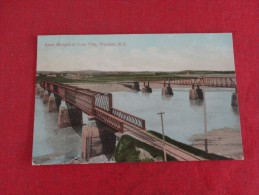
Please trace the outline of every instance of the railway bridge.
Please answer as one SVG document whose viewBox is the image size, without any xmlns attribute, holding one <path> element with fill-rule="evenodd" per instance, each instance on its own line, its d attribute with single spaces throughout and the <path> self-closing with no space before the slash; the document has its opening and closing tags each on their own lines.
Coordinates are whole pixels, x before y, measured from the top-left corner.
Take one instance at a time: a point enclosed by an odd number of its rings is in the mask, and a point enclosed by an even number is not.
<svg viewBox="0 0 259 195">
<path fill-rule="evenodd" d="M 45 90 L 43 99 L 48 100 L 49 97 L 53 97 L 52 93 L 54 96 L 55 102 L 58 108 L 60 103 L 61 105 L 61 100 L 66 102 L 70 107 L 76 108 L 82 112 L 86 113 L 88 115 L 92 118 L 96 118 L 109 126 L 115 130 L 123 133 L 126 130 L 130 128 L 135 128 L 139 130 L 145 130 L 145 120 L 122 111 L 117 109 L 113 107 L 112 94 L 107 92 L 107 94 L 94 91 L 88 89 L 84 89 L 72 86 L 56 83 L 44 81 L 40 84 Z M 48 107 L 51 109 L 51 106 Z"/>
<path fill-rule="evenodd" d="M 159 76 L 155 77 L 135 77 L 134 80 L 135 81 L 121 82 L 122 86 L 123 85 L 137 91 L 141 90 L 141 91 L 149 93 L 152 93 L 151 83 L 161 84 L 162 86 L 162 95 L 171 95 L 175 94 L 173 92 L 172 85 L 189 86 L 191 87 L 189 94 L 189 98 L 192 99 L 203 99 L 203 89 L 199 88 L 202 86 L 203 88 L 205 87 L 222 88 L 234 88 L 235 90 L 232 95 L 232 99 L 231 104 L 233 106 L 238 106 L 237 93 L 236 81 L 236 77 L 234 76 L 176 76 L 168 77 Z M 144 83 L 142 89 L 140 89 L 140 83 Z"/>
<path fill-rule="evenodd" d="M 188 161 L 207 160 L 203 158 L 198 156 L 197 156 L 178 147 L 168 143 L 165 144 L 162 140 L 153 136 L 146 132 L 145 120 L 120 110 L 113 107 L 112 94 L 110 93 L 102 93 L 95 91 L 90 90 L 63 84 L 45 81 L 40 82 L 41 87 L 40 92 L 38 91 L 43 99 L 43 102 L 48 103 L 49 111 L 59 108 L 58 127 L 63 128 L 69 126 L 78 125 L 82 125 L 82 111 L 88 115 L 92 118 L 94 118 L 102 122 L 118 132 L 124 133 L 128 133 L 148 144 L 152 146 L 161 150 L 165 149 L 167 153 L 175 158 L 180 161 Z M 66 103 L 67 107 L 63 105 Z"/>
</svg>

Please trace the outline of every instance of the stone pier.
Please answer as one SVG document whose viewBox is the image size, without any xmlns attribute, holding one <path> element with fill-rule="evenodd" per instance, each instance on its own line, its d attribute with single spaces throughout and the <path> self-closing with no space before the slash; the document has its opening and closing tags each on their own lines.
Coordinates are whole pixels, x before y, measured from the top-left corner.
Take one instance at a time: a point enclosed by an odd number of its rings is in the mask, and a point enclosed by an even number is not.
<svg viewBox="0 0 259 195">
<path fill-rule="evenodd" d="M 40 96 L 41 94 L 41 87 L 39 83 L 37 83 L 35 87 L 35 94 Z"/>
<path fill-rule="evenodd" d="M 56 99 L 53 93 L 51 93 L 49 97 L 48 104 L 48 111 L 50 112 L 54 112 L 58 110 L 57 104 L 56 103 Z"/>
<path fill-rule="evenodd" d="M 84 125 L 82 129 L 82 140 L 81 157 L 82 157 L 84 161 L 88 161 L 90 157 L 101 155 L 103 150 L 101 142 L 100 135 L 98 127 L 90 125 Z"/>
<path fill-rule="evenodd" d="M 202 98 L 204 98 L 202 89 L 199 88 L 199 86 L 198 84 L 196 91 L 199 99 L 202 100 L 204 99 Z"/>
<path fill-rule="evenodd" d="M 58 126 L 59 128 L 63 128 L 71 126 L 70 118 L 69 115 L 68 108 L 65 101 L 63 101 L 62 99 L 61 104 L 59 108 L 58 122 Z"/>
<path fill-rule="evenodd" d="M 82 126 L 83 122 L 82 117 L 82 111 L 79 109 L 75 107 L 71 104 L 67 103 L 63 100 L 62 100 L 60 105 L 59 108 L 58 125 L 59 128 L 63 128 L 71 126 L 73 127 Z"/>
<path fill-rule="evenodd" d="M 191 100 L 198 99 L 199 98 L 197 92 L 195 88 L 194 90 L 194 85 L 192 85 L 192 89 L 190 89 L 189 95 L 189 99 L 193 99 Z"/>
<path fill-rule="evenodd" d="M 133 84 L 133 88 L 131 89 L 138 91 L 140 91 L 140 87 L 139 82 L 134 82 Z"/>
<path fill-rule="evenodd" d="M 232 95 L 231 105 L 234 106 L 238 106 L 238 101 L 237 92 L 233 92 Z"/>
<path fill-rule="evenodd" d="M 149 85 L 149 81 L 147 85 L 146 86 L 144 81 L 144 87 L 142 88 L 142 92 L 152 93 L 152 89 Z"/>
<path fill-rule="evenodd" d="M 168 86 L 167 85 L 166 87 L 164 82 L 164 87 L 162 89 L 162 95 L 174 95 L 173 92 L 172 88 L 171 87 L 169 83 Z"/>
<path fill-rule="evenodd" d="M 44 104 L 48 103 L 49 99 L 49 92 L 46 90 L 45 89 L 42 97 L 43 101 Z"/>
<path fill-rule="evenodd" d="M 40 88 L 40 97 L 42 98 L 44 94 L 44 88 Z"/>
<path fill-rule="evenodd" d="M 82 111 L 76 107 L 71 104 L 67 103 L 68 111 L 70 120 L 71 126 L 82 126 L 83 124 Z"/>
</svg>

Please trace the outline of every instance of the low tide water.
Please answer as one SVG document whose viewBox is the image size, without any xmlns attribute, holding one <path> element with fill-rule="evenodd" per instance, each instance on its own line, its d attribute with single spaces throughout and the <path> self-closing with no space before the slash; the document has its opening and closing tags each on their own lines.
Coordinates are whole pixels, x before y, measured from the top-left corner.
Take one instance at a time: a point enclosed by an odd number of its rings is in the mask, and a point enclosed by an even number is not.
<svg viewBox="0 0 259 195">
<path fill-rule="evenodd" d="M 161 90 L 154 89 L 152 93 L 134 92 L 118 91 L 120 92 L 113 92 L 113 107 L 144 119 L 146 122 L 146 129 L 156 131 L 161 133 L 161 119 L 157 112 L 166 112 L 163 116 L 164 124 L 165 134 L 173 139 L 187 144 L 191 144 L 189 139 L 192 135 L 204 133 L 204 101 L 196 100 L 189 100 L 189 89 L 185 88 L 175 88 L 173 96 L 166 97 L 161 95 Z M 36 96 L 35 103 L 33 154 L 33 162 L 39 164 L 55 164 L 66 163 L 76 158 L 80 158 L 81 148 L 81 135 L 71 127 L 59 129 L 57 125 L 58 117 L 58 112 L 49 113 L 47 107 L 38 96 Z M 231 106 L 231 96 L 234 91 L 231 89 L 206 89 L 205 95 L 206 101 L 206 107 L 208 126 L 208 131 L 215 129 L 229 128 L 240 131 L 240 124 L 238 108 Z M 88 123 L 87 115 L 83 114 L 84 123 Z"/>
<path fill-rule="evenodd" d="M 191 144 L 189 140 L 190 137 L 195 134 L 204 134 L 204 101 L 200 100 L 189 100 L 189 89 L 185 88 L 177 88 L 173 90 L 175 95 L 167 97 L 161 95 L 161 89 L 159 90 L 154 89 L 152 93 L 134 92 L 113 92 L 113 105 L 114 107 L 123 111 L 139 117 L 146 121 L 146 130 L 153 130 L 161 133 L 161 120 L 160 115 L 156 114 L 159 112 L 166 112 L 163 116 L 165 134 L 173 139 L 187 144 Z M 213 89 L 208 88 L 205 92 L 206 103 L 207 123 L 208 132 L 214 129 L 228 128 L 240 130 L 240 122 L 238 108 L 231 106 L 231 97 L 234 90 L 232 89 Z"/>
<path fill-rule="evenodd" d="M 47 104 L 43 104 L 42 100 L 39 96 L 35 96 L 35 104 L 34 127 L 33 152 L 33 162 L 37 164 L 60 164 L 68 162 L 75 158 L 80 157 L 81 153 L 81 138 L 72 127 L 70 127 L 59 129 L 57 124 L 58 120 L 58 112 L 48 112 Z"/>
</svg>

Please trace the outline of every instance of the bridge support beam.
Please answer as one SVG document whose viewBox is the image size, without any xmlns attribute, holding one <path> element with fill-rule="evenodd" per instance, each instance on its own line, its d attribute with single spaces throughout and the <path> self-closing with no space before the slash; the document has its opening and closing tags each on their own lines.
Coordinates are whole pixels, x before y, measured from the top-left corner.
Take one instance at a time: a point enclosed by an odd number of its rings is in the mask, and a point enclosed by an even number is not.
<svg viewBox="0 0 259 195">
<path fill-rule="evenodd" d="M 84 161 L 89 161 L 91 150 L 91 127 L 90 127 L 86 125 L 84 126 L 83 126 L 82 130 L 82 134 L 81 151 L 81 156 Z"/>
<path fill-rule="evenodd" d="M 49 99 L 49 94 L 48 90 L 44 90 L 42 98 L 43 98 L 43 102 L 44 104 L 48 103 Z"/>
<path fill-rule="evenodd" d="M 61 104 L 62 98 L 55 94 L 54 95 L 57 108 L 58 110 Z"/>
<path fill-rule="evenodd" d="M 40 96 L 41 94 L 41 87 L 39 83 L 37 83 L 35 87 L 35 94 Z"/>
<path fill-rule="evenodd" d="M 171 87 L 169 83 L 168 86 L 165 86 L 165 83 L 164 86 L 162 89 L 162 95 L 174 95 L 173 92 L 172 88 Z"/>
<path fill-rule="evenodd" d="M 59 110 L 58 109 L 56 102 L 56 99 L 53 93 L 51 93 L 49 97 L 48 104 L 48 111 L 51 112 Z"/>
<path fill-rule="evenodd" d="M 40 97 L 42 98 L 44 94 L 44 88 L 41 87 L 40 90 Z"/>
<path fill-rule="evenodd" d="M 65 101 L 63 100 L 62 99 L 61 104 L 59 108 L 58 123 L 58 127 L 61 128 L 65 128 L 71 126 L 70 118 L 69 115 L 68 108 Z"/>
<path fill-rule="evenodd" d="M 147 85 L 146 86 L 144 81 L 144 87 L 142 88 L 142 92 L 152 93 L 152 89 L 149 85 L 149 81 Z"/>
<path fill-rule="evenodd" d="M 197 96 L 198 94 L 198 99 L 203 100 L 204 96 L 203 98 L 203 93 L 202 89 L 199 88 L 199 85 L 198 85 L 196 90 Z"/>
<path fill-rule="evenodd" d="M 233 92 L 232 95 L 231 105 L 234 106 L 238 106 L 238 103 L 237 92 Z"/>
<path fill-rule="evenodd" d="M 82 129 L 82 138 L 81 157 L 82 157 L 84 161 L 88 161 L 91 157 L 100 155 L 101 153 L 102 155 L 103 149 L 102 144 L 100 144 L 101 142 L 100 133 L 98 127 L 90 125 L 84 125 Z"/>
<path fill-rule="evenodd" d="M 133 90 L 140 91 L 140 87 L 139 82 L 134 82 L 133 85 Z"/>
<path fill-rule="evenodd" d="M 197 92 L 195 88 L 194 90 L 194 85 L 192 85 L 192 89 L 190 89 L 189 95 L 189 99 L 193 99 L 191 100 L 198 99 L 199 98 Z"/>
<path fill-rule="evenodd" d="M 66 103 L 67 105 L 69 117 L 71 126 L 74 127 L 78 126 L 82 126 L 83 123 L 82 112 L 81 110 L 71 104 L 67 103 Z"/>
</svg>

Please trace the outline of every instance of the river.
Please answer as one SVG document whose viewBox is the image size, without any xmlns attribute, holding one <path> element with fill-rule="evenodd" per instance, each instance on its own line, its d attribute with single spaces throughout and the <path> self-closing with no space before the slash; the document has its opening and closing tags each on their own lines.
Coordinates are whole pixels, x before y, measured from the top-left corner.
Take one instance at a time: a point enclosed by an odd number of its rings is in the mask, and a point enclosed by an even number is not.
<svg viewBox="0 0 259 195">
<path fill-rule="evenodd" d="M 53 164 L 61 164 L 66 163 L 76 158 L 79 158 L 81 154 L 81 138 L 79 134 L 77 134 L 75 130 L 71 127 L 59 129 L 57 124 L 58 118 L 58 112 L 48 112 L 48 108 L 47 104 L 43 104 L 42 100 L 39 96 L 35 96 L 35 106 L 34 125 L 33 148 L 33 163 L 38 164 L 46 164 L 44 165 Z"/>
<path fill-rule="evenodd" d="M 153 93 L 133 92 L 123 91 L 117 92 L 113 92 L 113 106 L 118 109 L 139 117 L 145 119 L 146 123 L 146 130 L 153 130 L 161 133 L 161 120 L 160 115 L 156 114 L 159 112 L 166 112 L 163 116 L 165 134 L 173 139 L 188 144 L 192 143 L 188 140 L 192 135 L 204 133 L 204 101 L 198 100 L 189 100 L 189 88 L 173 88 L 174 95 L 170 97 L 161 96 L 161 89 L 153 89 Z M 207 88 L 205 91 L 206 104 L 207 120 L 208 131 L 212 131 L 213 129 L 228 128 L 240 130 L 240 122 L 238 108 L 231 106 L 231 97 L 234 90 L 232 89 L 216 88 Z"/>
<path fill-rule="evenodd" d="M 196 100 L 189 100 L 189 88 L 173 88 L 174 96 L 166 97 L 161 95 L 161 89 L 153 89 L 152 93 L 148 93 L 128 91 L 118 91 L 112 92 L 113 96 L 113 107 L 144 119 L 146 120 L 146 130 L 153 130 L 161 133 L 161 119 L 157 112 L 165 112 L 163 117 L 165 134 L 175 140 L 188 144 L 192 144 L 189 138 L 195 135 L 204 133 L 204 101 Z M 80 158 L 81 154 L 81 132 L 77 132 L 71 127 L 59 129 L 57 125 L 58 117 L 58 112 L 48 112 L 47 104 L 43 104 L 42 100 L 36 95 L 35 100 L 34 133 L 33 148 L 33 161 L 37 164 L 58 164 L 69 163 L 71 160 Z M 208 127 L 208 131 L 226 128 L 233 129 L 240 132 L 240 122 L 238 108 L 231 106 L 231 96 L 234 89 L 217 89 L 207 88 L 205 92 Z M 85 125 L 89 122 L 86 115 L 82 114 Z"/>
</svg>

